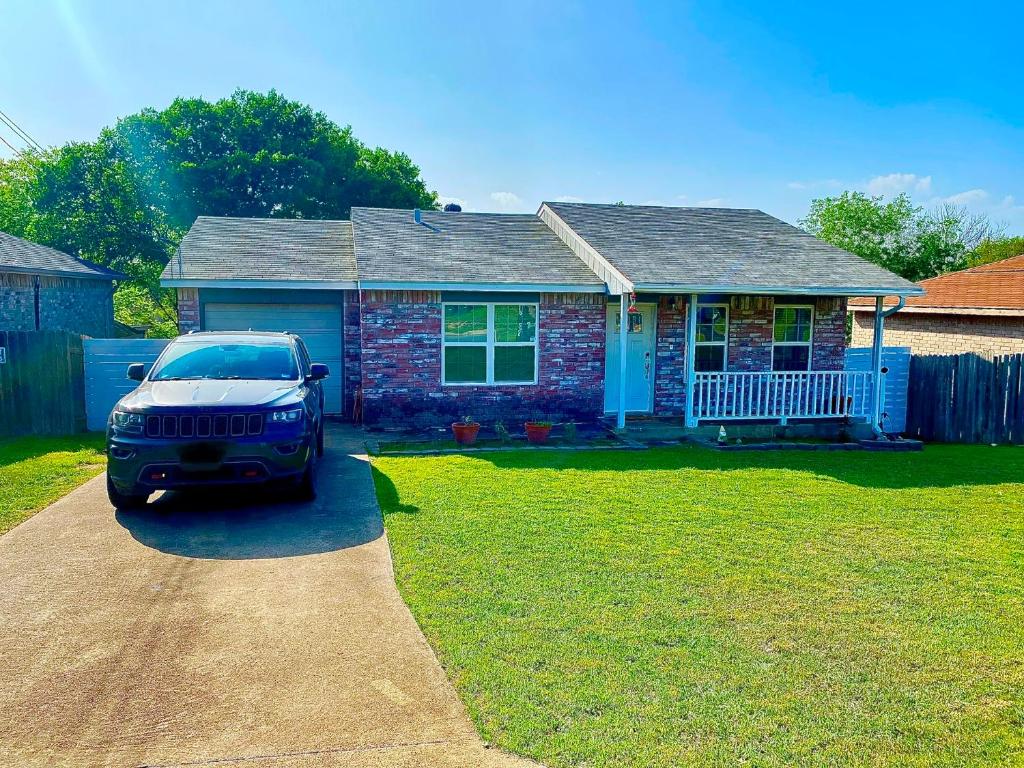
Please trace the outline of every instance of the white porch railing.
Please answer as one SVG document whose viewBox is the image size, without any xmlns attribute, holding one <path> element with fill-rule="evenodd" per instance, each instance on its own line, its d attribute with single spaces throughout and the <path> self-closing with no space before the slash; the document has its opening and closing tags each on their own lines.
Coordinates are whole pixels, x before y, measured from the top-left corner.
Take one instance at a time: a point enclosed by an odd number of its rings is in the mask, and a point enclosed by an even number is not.
<svg viewBox="0 0 1024 768">
<path fill-rule="evenodd" d="M 691 417 L 697 420 L 715 420 L 754 419 L 781 420 L 809 418 L 870 418 L 871 410 L 872 373 L 867 371 L 811 371 L 807 372 L 699 372 L 694 374 Z"/>
</svg>

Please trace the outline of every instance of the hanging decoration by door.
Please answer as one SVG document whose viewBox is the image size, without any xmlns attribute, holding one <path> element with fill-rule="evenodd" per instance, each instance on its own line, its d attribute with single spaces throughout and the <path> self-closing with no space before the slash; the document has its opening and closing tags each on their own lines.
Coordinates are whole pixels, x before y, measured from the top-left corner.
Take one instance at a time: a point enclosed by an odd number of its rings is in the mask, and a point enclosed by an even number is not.
<svg viewBox="0 0 1024 768">
<path fill-rule="evenodd" d="M 636 305 L 636 301 L 637 297 L 635 292 L 629 294 L 629 305 L 627 311 L 630 314 L 639 314 L 640 312 Z"/>
</svg>

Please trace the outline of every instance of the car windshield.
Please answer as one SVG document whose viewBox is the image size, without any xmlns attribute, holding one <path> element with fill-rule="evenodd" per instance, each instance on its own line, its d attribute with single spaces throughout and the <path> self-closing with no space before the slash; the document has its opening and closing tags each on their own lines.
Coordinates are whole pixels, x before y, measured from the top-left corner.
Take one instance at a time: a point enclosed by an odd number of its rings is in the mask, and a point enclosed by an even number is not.
<svg viewBox="0 0 1024 768">
<path fill-rule="evenodd" d="M 295 356 L 289 344 L 217 343 L 177 342 L 168 346 L 149 377 L 152 381 L 190 379 L 240 379 L 295 380 L 299 378 Z"/>
</svg>

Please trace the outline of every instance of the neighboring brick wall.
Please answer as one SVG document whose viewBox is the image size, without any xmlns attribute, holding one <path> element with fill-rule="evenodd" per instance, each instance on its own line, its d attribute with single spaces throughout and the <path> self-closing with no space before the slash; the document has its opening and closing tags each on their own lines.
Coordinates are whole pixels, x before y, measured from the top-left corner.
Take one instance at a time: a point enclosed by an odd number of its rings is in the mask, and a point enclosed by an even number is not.
<svg viewBox="0 0 1024 768">
<path fill-rule="evenodd" d="M 114 324 L 113 315 L 112 283 L 104 280 L 69 278 L 40 275 L 39 280 L 39 330 L 62 330 L 98 338 L 112 337 Z M 35 330 L 35 314 L 34 275 L 17 273 L 0 273 L 0 329 L 13 330 Z"/>
<path fill-rule="evenodd" d="M 200 330 L 200 307 L 198 289 L 194 288 L 177 288 L 178 329 L 181 334 Z"/>
<path fill-rule="evenodd" d="M 973 352 L 986 355 L 1024 353 L 1024 317 L 940 314 L 929 314 L 914 312 L 899 312 L 884 321 L 884 345 L 889 346 L 905 346 L 911 348 L 913 355 L 947 355 Z M 865 347 L 873 345 L 874 312 L 854 312 L 852 347 Z"/>
<path fill-rule="evenodd" d="M 687 309 L 688 297 L 676 295 L 674 309 L 672 305 L 673 296 L 661 296 L 658 302 L 656 332 L 654 411 L 656 415 L 685 415 L 687 375 L 686 368 Z"/>
<path fill-rule="evenodd" d="M 595 420 L 602 415 L 604 378 L 605 296 L 586 294 L 541 294 L 539 318 L 539 384 L 530 386 L 441 386 L 441 300 L 438 292 L 363 291 L 360 297 L 361 375 L 364 397 L 364 421 L 369 425 L 423 427 L 444 425 L 467 413 L 486 425 L 501 420 L 511 429 L 518 429 L 521 422 L 535 415 L 555 419 Z"/>
<path fill-rule="evenodd" d="M 345 400 L 343 406 L 345 415 L 351 417 L 355 392 L 361 385 L 361 344 L 359 292 L 354 290 L 345 290 L 344 295 L 343 340 L 343 364 L 344 390 Z"/>
</svg>

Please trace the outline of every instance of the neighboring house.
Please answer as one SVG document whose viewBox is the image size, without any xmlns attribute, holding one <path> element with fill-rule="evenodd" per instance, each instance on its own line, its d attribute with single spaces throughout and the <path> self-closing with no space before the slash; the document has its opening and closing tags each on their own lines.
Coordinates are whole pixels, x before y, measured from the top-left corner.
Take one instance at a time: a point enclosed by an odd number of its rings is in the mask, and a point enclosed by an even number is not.
<svg viewBox="0 0 1024 768">
<path fill-rule="evenodd" d="M 918 283 L 926 295 L 908 298 L 905 307 L 885 325 L 884 336 L 886 344 L 910 347 L 913 354 L 947 355 L 973 352 L 985 355 L 1024 353 L 1024 255 L 1005 260 L 935 277 Z M 873 342 L 874 301 L 856 300 L 849 303 L 853 315 L 853 346 L 870 346 Z"/>
<path fill-rule="evenodd" d="M 748 210 L 544 203 L 536 215 L 522 215 L 353 208 L 351 221 L 198 218 L 163 274 L 162 284 L 177 288 L 181 329 L 235 329 L 290 330 L 304 335 L 313 355 L 336 371 L 328 401 L 331 411 L 348 413 L 359 396 L 366 423 L 388 426 L 440 424 L 464 415 L 511 426 L 527 418 L 594 420 L 612 414 L 621 425 L 627 413 L 684 417 L 688 425 L 734 419 L 873 418 L 873 374 L 843 372 L 847 296 L 919 295 L 919 287 L 759 211 Z"/>
<path fill-rule="evenodd" d="M 60 251 L 0 232 L 0 330 L 18 331 L 61 330 L 96 337 L 114 336 L 115 324 L 113 313 L 113 282 L 122 279 L 122 275 L 97 265 L 90 264 Z"/>
</svg>

